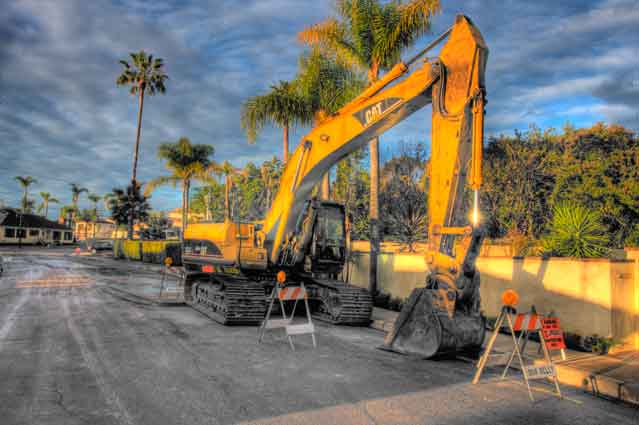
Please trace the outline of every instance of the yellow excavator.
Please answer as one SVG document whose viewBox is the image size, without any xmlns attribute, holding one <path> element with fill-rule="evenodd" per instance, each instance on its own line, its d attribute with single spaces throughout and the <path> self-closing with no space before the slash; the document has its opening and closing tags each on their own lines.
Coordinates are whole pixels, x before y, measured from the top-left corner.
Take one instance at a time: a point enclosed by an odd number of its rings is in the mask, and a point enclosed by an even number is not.
<svg viewBox="0 0 639 425">
<path fill-rule="evenodd" d="M 190 305 L 221 323 L 258 323 L 264 318 L 266 307 L 265 293 L 276 284 L 276 276 L 285 273 L 287 284 L 305 283 L 316 315 L 333 323 L 354 325 L 370 323 L 372 299 L 365 289 L 333 279 L 344 267 L 346 243 L 344 207 L 336 203 L 314 199 L 311 195 L 323 176 L 336 163 L 426 105 L 432 103 L 431 157 L 429 161 L 427 277 L 426 287 L 414 290 L 385 341 L 385 348 L 404 353 L 413 353 L 428 357 L 444 352 L 479 349 L 484 337 L 484 321 L 479 309 L 479 274 L 474 265 L 482 242 L 478 212 L 478 191 L 480 187 L 485 96 L 484 74 L 488 51 L 480 32 L 466 16 L 458 15 L 453 26 L 409 61 L 398 63 L 381 79 L 367 88 L 356 98 L 336 113 L 320 122 L 302 140 L 283 170 L 278 194 L 263 221 L 250 223 L 233 222 L 192 224 L 185 231 L 183 257 L 185 268 L 184 296 Z M 438 55 L 430 59 L 426 54 L 444 42 Z"/>
</svg>

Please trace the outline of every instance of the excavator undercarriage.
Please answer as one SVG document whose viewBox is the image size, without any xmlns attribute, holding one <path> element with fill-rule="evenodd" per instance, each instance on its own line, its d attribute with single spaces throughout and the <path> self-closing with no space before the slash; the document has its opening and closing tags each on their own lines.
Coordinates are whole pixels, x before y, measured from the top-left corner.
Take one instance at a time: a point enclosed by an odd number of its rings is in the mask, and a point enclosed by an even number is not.
<svg viewBox="0 0 639 425">
<path fill-rule="evenodd" d="M 372 298 L 366 290 L 333 278 L 343 269 L 346 257 L 346 247 L 344 223 L 344 207 L 334 202 L 312 200 L 308 202 L 296 226 L 295 237 L 291 238 L 285 246 L 280 257 L 278 269 L 287 271 L 287 284 L 296 285 L 303 281 L 307 290 L 313 315 L 317 318 L 334 324 L 364 326 L 369 324 L 372 311 Z M 184 262 L 186 266 L 184 292 L 186 303 L 216 321 L 225 325 L 240 324 L 256 325 L 262 321 L 266 312 L 266 300 L 276 283 L 275 273 L 254 267 L 262 253 L 258 250 L 248 250 L 232 264 L 228 264 L 223 252 L 212 240 L 190 240 L 185 245 Z M 255 247 L 255 224 L 224 223 L 226 227 L 231 227 L 245 233 L 237 239 L 243 242 L 245 247 Z M 221 224 L 197 224 L 209 229 Z M 238 252 L 244 252 L 237 243 Z"/>
</svg>

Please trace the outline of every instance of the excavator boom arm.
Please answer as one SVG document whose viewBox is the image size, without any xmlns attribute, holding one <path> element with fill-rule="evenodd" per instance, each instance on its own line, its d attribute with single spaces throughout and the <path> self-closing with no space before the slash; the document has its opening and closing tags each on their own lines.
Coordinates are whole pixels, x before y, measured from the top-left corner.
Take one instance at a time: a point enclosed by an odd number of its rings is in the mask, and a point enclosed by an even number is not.
<svg viewBox="0 0 639 425">
<path fill-rule="evenodd" d="M 462 226 L 460 214 L 469 160 L 473 157 L 470 182 L 473 189 L 478 189 L 481 182 L 481 153 L 483 138 L 484 71 L 487 52 L 485 44 L 479 32 L 467 17 L 459 15 L 453 27 L 435 41 L 448 37 L 437 59 L 418 62 L 416 57 L 407 63 L 416 65 L 412 71 L 405 63 L 399 63 L 384 76 L 334 115 L 321 122 L 304 138 L 288 161 L 281 178 L 280 189 L 264 222 L 265 238 L 271 242 L 270 261 L 276 265 L 283 247 L 294 230 L 295 223 L 311 193 L 326 172 L 339 161 L 397 124 L 414 112 L 434 101 L 430 169 L 429 212 L 429 239 L 435 240 L 428 255 L 433 266 L 440 262 L 446 266 L 459 269 L 465 258 L 450 255 L 450 247 L 445 245 L 450 238 L 443 237 L 453 226 Z"/>
</svg>

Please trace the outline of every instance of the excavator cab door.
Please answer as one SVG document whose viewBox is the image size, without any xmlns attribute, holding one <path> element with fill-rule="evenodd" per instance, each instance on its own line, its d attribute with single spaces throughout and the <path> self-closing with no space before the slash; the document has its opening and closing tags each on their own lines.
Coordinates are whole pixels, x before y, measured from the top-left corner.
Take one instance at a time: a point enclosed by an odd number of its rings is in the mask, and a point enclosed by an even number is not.
<svg viewBox="0 0 639 425">
<path fill-rule="evenodd" d="M 324 273 L 335 274 L 341 271 L 345 262 L 346 233 L 345 228 L 345 211 L 343 206 L 337 203 L 322 201 L 316 201 L 314 207 L 316 208 L 315 215 L 315 221 L 313 229 L 313 237 L 306 263 L 310 267 L 310 271 L 316 273 Z"/>
</svg>

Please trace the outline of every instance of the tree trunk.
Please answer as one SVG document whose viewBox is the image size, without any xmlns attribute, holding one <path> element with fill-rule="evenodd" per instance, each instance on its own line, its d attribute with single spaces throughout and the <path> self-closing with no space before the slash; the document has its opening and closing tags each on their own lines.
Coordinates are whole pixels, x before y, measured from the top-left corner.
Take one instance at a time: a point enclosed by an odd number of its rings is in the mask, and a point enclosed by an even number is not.
<svg viewBox="0 0 639 425">
<path fill-rule="evenodd" d="M 127 191 L 128 193 L 128 201 L 129 207 L 128 216 L 127 235 L 127 239 L 133 239 L 134 211 L 134 191 L 137 184 L 135 180 L 132 180 L 130 186 Z"/>
<path fill-rule="evenodd" d="M 48 217 L 48 201 L 45 201 L 44 204 L 44 210 L 45 214 L 44 216 L 46 220 Z"/>
<path fill-rule="evenodd" d="M 28 190 L 25 186 L 24 192 L 23 190 L 22 208 L 22 212 L 23 214 L 26 213 L 27 204 L 28 194 Z"/>
<path fill-rule="evenodd" d="M 379 204 L 378 200 L 379 190 L 379 139 L 375 138 L 369 142 L 370 152 L 370 205 L 369 209 L 370 229 L 370 255 L 369 278 L 369 291 L 373 296 L 378 292 L 377 271 L 377 264 L 380 247 L 379 216 Z"/>
<path fill-rule="evenodd" d="M 189 196 L 190 183 L 187 179 L 183 183 L 182 206 L 182 240 L 183 240 L 186 228 L 187 228 L 188 224 Z"/>
<path fill-rule="evenodd" d="M 320 196 L 322 200 L 329 200 L 330 198 L 330 171 L 327 171 L 322 178 L 320 194 Z"/>
<path fill-rule="evenodd" d="M 226 175 L 225 180 L 225 221 L 230 221 L 231 220 L 231 216 L 230 195 L 231 183 L 232 183 L 230 175 Z"/>
<path fill-rule="evenodd" d="M 270 192 L 271 183 L 270 179 L 266 180 L 265 182 L 266 196 L 265 209 L 268 210 L 270 209 L 271 205 L 271 190 Z"/>
<path fill-rule="evenodd" d="M 369 142 L 370 154 L 370 199 L 369 210 L 370 232 L 370 246 L 369 255 L 370 259 L 369 268 L 369 291 L 373 297 L 378 291 L 377 271 L 378 267 L 378 256 L 380 249 L 379 212 L 379 138 L 374 138 Z M 369 83 L 374 83 L 379 77 L 379 65 L 377 60 L 374 60 L 368 73 Z"/>
<path fill-rule="evenodd" d="M 143 84 L 139 84 L 139 103 L 138 118 L 136 138 L 134 153 L 132 173 L 132 184 L 133 188 L 135 188 L 137 173 L 137 167 L 139 150 L 139 146 L 141 130 L 141 122 L 143 109 L 144 99 L 144 89 Z M 133 205 L 133 191 L 130 192 L 129 199 L 130 207 L 129 211 L 128 224 L 128 238 L 131 239 L 133 238 L 133 226 L 134 212 L 132 207 Z"/>
<path fill-rule="evenodd" d="M 284 165 L 288 160 L 289 152 L 289 129 L 288 122 L 283 128 L 283 161 Z"/>
<path fill-rule="evenodd" d="M 210 195 L 210 190 L 206 193 L 204 197 L 205 201 L 205 218 L 207 221 L 211 220 L 210 203 L 211 202 Z"/>
</svg>

